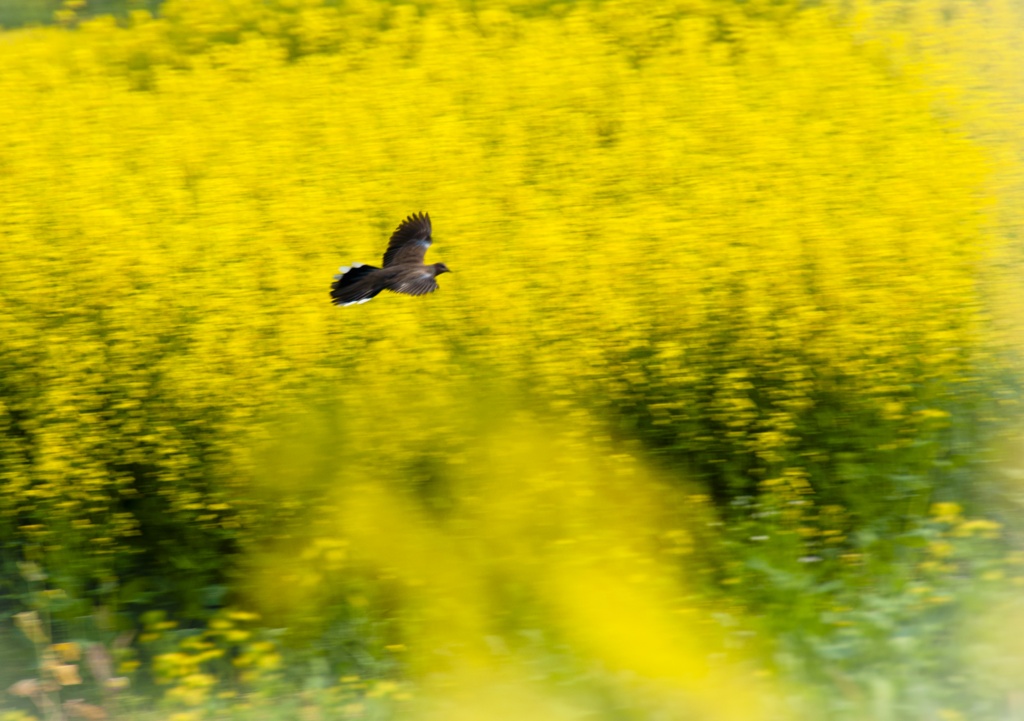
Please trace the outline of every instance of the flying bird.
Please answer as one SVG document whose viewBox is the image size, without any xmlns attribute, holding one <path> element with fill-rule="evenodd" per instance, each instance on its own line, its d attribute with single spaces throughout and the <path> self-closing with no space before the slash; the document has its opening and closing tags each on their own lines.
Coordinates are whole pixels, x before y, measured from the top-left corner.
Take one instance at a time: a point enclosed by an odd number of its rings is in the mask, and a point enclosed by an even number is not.
<svg viewBox="0 0 1024 721">
<path fill-rule="evenodd" d="M 435 277 L 450 270 L 444 263 L 424 264 L 424 257 L 432 242 L 431 234 L 432 230 L 429 214 L 415 213 L 405 219 L 392 234 L 380 268 L 360 263 L 340 267 L 331 286 L 330 294 L 333 304 L 341 306 L 365 303 L 384 290 L 416 296 L 427 294 L 439 289 Z"/>
</svg>

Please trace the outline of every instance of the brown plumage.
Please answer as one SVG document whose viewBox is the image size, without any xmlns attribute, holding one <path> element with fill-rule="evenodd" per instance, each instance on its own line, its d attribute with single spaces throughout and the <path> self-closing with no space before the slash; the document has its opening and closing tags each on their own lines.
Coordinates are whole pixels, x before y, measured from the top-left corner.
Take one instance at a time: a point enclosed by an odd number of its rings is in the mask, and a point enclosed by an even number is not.
<svg viewBox="0 0 1024 721">
<path fill-rule="evenodd" d="M 436 276 L 450 271 L 444 263 L 424 264 L 424 257 L 432 242 L 431 234 L 432 228 L 429 216 L 425 213 L 413 214 L 404 220 L 393 233 L 383 259 L 383 267 L 379 268 L 359 263 L 341 267 L 331 286 L 330 294 L 333 304 L 343 306 L 365 303 L 384 290 L 416 296 L 426 294 L 437 290 Z"/>
</svg>

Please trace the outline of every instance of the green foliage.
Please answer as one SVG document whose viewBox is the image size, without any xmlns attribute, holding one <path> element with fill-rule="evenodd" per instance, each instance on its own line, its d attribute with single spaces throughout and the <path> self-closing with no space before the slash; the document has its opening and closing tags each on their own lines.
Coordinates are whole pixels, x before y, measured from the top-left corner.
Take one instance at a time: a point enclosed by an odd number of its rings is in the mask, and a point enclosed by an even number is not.
<svg viewBox="0 0 1024 721">
<path fill-rule="evenodd" d="M 0 5 L 0 27 L 10 28 L 28 25 L 39 25 L 72 21 L 77 18 L 111 14 L 122 18 L 127 17 L 132 10 L 147 10 L 153 13 L 158 7 L 161 0 L 5 0 Z"/>
</svg>

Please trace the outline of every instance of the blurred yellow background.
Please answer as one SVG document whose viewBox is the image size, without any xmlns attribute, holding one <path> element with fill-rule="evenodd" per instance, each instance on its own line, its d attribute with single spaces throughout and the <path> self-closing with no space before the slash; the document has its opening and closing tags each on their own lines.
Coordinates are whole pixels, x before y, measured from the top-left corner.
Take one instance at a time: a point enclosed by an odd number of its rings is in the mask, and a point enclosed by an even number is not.
<svg viewBox="0 0 1024 721">
<path fill-rule="evenodd" d="M 0 504 L 6 612 L 40 613 L 47 630 L 1 658 L 8 684 L 33 673 L 58 679 L 53 709 L 80 693 L 97 709 L 180 718 L 405 718 L 1016 719 L 1018 645 L 970 630 L 992 604 L 1014 604 L 1024 577 L 1018 540 L 1020 290 L 1024 136 L 1021 129 L 1024 7 L 1013 1 L 679 2 L 390 2 L 386 0 L 168 0 L 160 5 L 27 4 L 5 8 L 12 27 L 0 33 Z M 327 290 L 339 264 L 376 263 L 398 221 L 422 209 L 434 220 L 430 255 L 455 271 L 427 298 L 383 294 L 367 305 L 333 308 Z M 127 698 L 98 672 L 66 685 L 44 661 L 58 642 L 107 647 L 133 688 Z M 30 693 L 11 693 L 11 718 L 49 708 Z"/>
</svg>

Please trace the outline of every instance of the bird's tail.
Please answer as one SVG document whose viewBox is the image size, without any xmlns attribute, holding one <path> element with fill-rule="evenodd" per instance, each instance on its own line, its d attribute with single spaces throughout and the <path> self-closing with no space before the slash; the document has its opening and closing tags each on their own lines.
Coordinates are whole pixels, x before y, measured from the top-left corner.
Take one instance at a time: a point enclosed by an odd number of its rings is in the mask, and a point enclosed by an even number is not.
<svg viewBox="0 0 1024 721">
<path fill-rule="evenodd" d="M 379 268 L 373 266 L 356 263 L 351 266 L 342 266 L 334 277 L 330 292 L 332 302 L 336 305 L 347 305 L 366 302 L 376 296 L 383 289 L 376 285 L 369 276 Z"/>
</svg>

